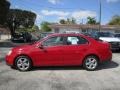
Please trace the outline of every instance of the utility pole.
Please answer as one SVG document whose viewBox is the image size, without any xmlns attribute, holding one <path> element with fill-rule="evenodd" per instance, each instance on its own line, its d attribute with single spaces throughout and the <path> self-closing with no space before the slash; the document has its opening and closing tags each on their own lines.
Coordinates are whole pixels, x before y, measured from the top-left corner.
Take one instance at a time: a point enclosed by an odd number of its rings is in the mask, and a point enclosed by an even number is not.
<svg viewBox="0 0 120 90">
<path fill-rule="evenodd" d="M 15 31 L 15 17 L 16 19 L 15 15 L 13 15 L 12 22 L 12 35 L 11 33 L 12 37 L 14 37 Z"/>
<path fill-rule="evenodd" d="M 101 0 L 99 0 L 99 31 L 101 31 Z"/>
</svg>

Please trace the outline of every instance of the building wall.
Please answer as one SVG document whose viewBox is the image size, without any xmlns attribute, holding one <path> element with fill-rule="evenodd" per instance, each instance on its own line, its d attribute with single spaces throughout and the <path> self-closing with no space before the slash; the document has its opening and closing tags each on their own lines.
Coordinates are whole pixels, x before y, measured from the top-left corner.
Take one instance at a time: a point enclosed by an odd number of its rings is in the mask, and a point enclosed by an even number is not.
<svg viewBox="0 0 120 90">
<path fill-rule="evenodd" d="M 85 30 L 81 29 L 77 29 L 73 28 L 74 29 L 70 28 L 58 28 L 56 29 L 52 29 L 52 32 L 55 33 L 59 33 L 72 32 L 83 33 L 87 33 L 99 31 L 98 29 L 83 29 Z M 101 32 L 107 32 L 116 33 L 120 33 L 120 30 L 113 30 L 115 29 L 111 30 L 105 29 L 107 30 L 103 29 L 105 30 L 101 29 Z"/>
<path fill-rule="evenodd" d="M 70 33 L 68 32 L 75 33 L 81 33 L 83 31 L 81 29 L 77 29 L 67 28 L 60 28 L 59 31 L 59 33 Z"/>
<path fill-rule="evenodd" d="M 72 28 L 74 29 L 70 28 L 58 28 L 60 29 L 56 28 L 58 29 L 52 29 L 52 32 L 55 33 L 69 33 L 67 32 L 76 33 L 81 33 L 83 31 L 80 29 L 76 29 Z"/>
</svg>

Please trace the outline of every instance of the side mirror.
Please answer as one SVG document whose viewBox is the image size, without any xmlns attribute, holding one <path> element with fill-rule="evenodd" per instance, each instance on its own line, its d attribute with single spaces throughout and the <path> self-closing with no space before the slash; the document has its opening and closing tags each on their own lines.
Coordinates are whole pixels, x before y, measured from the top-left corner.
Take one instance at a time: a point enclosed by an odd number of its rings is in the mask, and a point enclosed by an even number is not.
<svg viewBox="0 0 120 90">
<path fill-rule="evenodd" d="M 38 47 L 41 49 L 44 49 L 44 46 L 42 44 Z"/>
</svg>

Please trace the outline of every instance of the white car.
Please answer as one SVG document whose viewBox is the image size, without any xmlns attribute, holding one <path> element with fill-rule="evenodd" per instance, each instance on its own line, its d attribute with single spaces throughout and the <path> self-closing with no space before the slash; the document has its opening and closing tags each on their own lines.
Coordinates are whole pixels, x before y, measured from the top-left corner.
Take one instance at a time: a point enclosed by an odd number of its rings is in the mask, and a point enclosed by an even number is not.
<svg viewBox="0 0 120 90">
<path fill-rule="evenodd" d="M 120 33 L 118 33 L 114 35 L 116 37 L 120 39 Z"/>
<path fill-rule="evenodd" d="M 114 50 L 120 50 L 120 39 L 119 38 L 114 36 L 112 33 L 108 32 L 96 32 L 93 37 L 96 38 L 98 38 L 103 41 L 107 42 L 111 44 L 111 49 Z"/>
</svg>

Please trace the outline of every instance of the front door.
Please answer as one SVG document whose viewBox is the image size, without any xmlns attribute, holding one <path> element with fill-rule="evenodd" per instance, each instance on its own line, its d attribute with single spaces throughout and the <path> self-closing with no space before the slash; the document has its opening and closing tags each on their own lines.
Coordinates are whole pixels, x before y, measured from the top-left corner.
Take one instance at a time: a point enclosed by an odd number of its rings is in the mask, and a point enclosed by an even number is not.
<svg viewBox="0 0 120 90">
<path fill-rule="evenodd" d="M 51 37 L 46 40 L 42 42 L 43 48 L 43 49 L 38 48 L 36 52 L 36 57 L 37 61 L 40 66 L 57 66 L 62 64 L 63 55 L 62 51 L 63 43 L 64 45 L 63 38 L 64 37 L 57 36 L 53 36 L 55 37 Z"/>
</svg>

